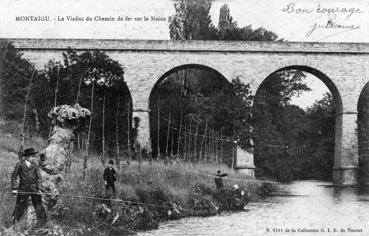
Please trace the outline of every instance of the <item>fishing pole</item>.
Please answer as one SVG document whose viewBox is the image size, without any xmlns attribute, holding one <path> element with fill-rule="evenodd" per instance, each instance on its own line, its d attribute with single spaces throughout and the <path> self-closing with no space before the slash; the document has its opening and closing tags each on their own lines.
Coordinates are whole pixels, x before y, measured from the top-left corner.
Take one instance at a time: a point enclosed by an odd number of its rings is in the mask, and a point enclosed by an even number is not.
<svg viewBox="0 0 369 236">
<path fill-rule="evenodd" d="M 31 88 L 33 78 L 34 78 L 35 73 L 36 69 L 34 67 L 29 83 L 26 96 L 24 107 L 23 119 L 21 135 L 20 136 L 20 146 L 18 154 L 19 159 L 23 158 L 22 157 L 22 154 L 24 146 L 25 139 L 24 138 L 24 129 L 26 120 L 27 106 L 29 96 Z"/>
<path fill-rule="evenodd" d="M 94 200 L 107 201 L 120 202 L 130 204 L 142 205 L 146 206 L 159 207 L 169 209 L 173 208 L 173 207 L 155 204 L 147 203 L 132 201 L 125 200 L 119 199 L 115 199 L 96 197 L 84 196 L 80 195 L 64 194 L 41 193 L 39 192 L 27 192 L 23 191 L 21 192 L 17 192 L 17 194 L 22 195 L 31 194 L 29 195 L 51 196 L 55 196 L 66 197 L 84 199 Z M 189 211 L 199 213 L 203 213 L 207 211 L 200 211 L 189 209 L 184 208 L 180 207 L 179 210 Z"/>
</svg>

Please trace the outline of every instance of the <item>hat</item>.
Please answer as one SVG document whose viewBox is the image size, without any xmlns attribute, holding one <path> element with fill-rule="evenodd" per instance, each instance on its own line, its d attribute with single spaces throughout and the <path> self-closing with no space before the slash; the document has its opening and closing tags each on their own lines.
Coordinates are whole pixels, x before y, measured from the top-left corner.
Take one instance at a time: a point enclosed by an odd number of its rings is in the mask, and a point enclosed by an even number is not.
<svg viewBox="0 0 369 236">
<path fill-rule="evenodd" d="M 112 165 L 114 165 L 114 161 L 112 160 L 111 159 L 108 163 Z"/>
<path fill-rule="evenodd" d="M 32 147 L 25 149 L 23 152 L 23 156 L 29 156 L 37 154 L 38 152 L 37 153 L 33 147 Z"/>
</svg>

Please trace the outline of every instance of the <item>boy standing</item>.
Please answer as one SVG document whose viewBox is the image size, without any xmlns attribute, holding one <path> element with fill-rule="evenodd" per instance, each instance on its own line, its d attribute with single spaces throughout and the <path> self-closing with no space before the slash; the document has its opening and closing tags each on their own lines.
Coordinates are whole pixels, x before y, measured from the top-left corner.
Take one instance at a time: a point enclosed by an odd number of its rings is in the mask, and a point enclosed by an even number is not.
<svg viewBox="0 0 369 236">
<path fill-rule="evenodd" d="M 108 163 L 108 165 L 104 171 L 103 177 L 106 188 L 107 193 L 111 187 L 114 195 L 116 194 L 115 182 L 116 180 L 116 172 L 113 166 L 115 161 L 111 160 Z"/>
<path fill-rule="evenodd" d="M 30 197 L 38 219 L 39 223 L 45 223 L 47 218 L 46 211 L 42 205 L 41 190 L 40 192 L 41 182 L 41 177 L 38 166 L 35 163 L 35 157 L 37 153 L 33 148 L 28 148 L 23 151 L 24 160 L 17 163 L 11 177 L 12 193 L 17 195 L 16 204 L 13 214 L 14 220 L 15 222 L 19 221 L 23 214 L 29 197 Z M 16 181 L 19 175 L 19 184 L 16 188 Z"/>
</svg>

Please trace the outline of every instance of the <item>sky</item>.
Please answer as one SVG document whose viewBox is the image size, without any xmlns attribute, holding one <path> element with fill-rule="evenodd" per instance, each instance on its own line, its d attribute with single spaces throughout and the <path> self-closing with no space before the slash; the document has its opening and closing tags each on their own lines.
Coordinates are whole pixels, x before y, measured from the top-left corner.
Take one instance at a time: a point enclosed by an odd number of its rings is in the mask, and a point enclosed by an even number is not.
<svg viewBox="0 0 369 236">
<path fill-rule="evenodd" d="M 169 39 L 169 17 L 175 13 L 172 0 L 93 0 L 0 0 L 0 38 L 87 38 L 110 39 Z M 330 42 L 364 42 L 369 43 L 369 0 L 298 0 L 294 1 L 278 0 L 215 0 L 212 5 L 211 14 L 213 23 L 217 26 L 220 8 L 224 3 L 228 4 L 231 14 L 240 27 L 251 25 L 255 28 L 263 27 L 276 33 L 279 37 L 289 41 Z M 314 91 L 306 93 L 292 101 L 298 105 L 305 107 L 327 91 L 319 80 L 308 77 L 309 85 Z M 27 16 L 31 16 L 39 20 L 27 21 Z M 44 18 L 48 21 L 39 21 Z"/>
<path fill-rule="evenodd" d="M 167 19 L 174 13 L 173 0 L 137 0 L 133 1 L 123 0 L 30 0 L 0 0 L 0 37 L 31 37 L 54 38 L 103 38 L 126 39 L 169 39 L 169 21 L 152 21 L 150 17 L 161 17 Z M 225 3 L 229 6 L 232 15 L 240 27 L 247 25 L 258 27 L 262 26 L 277 33 L 280 37 L 290 41 L 355 42 L 369 42 L 369 0 L 326 0 L 322 1 L 314 0 L 298 0 L 294 1 L 280 0 L 215 0 L 212 5 L 211 14 L 213 22 L 217 25 L 220 7 Z M 49 16 L 51 21 L 27 21 L 15 20 L 22 16 Z M 139 17 L 148 17 L 148 21 L 138 21 Z M 315 24 L 319 27 L 309 35 L 306 34 L 313 29 Z M 332 23 L 330 28 L 324 28 L 330 19 Z M 83 21 L 71 21 L 76 17 L 83 18 Z M 106 21 L 109 17 L 113 17 L 116 21 Z M 118 17 L 122 17 L 123 21 L 118 21 Z M 89 15 L 91 21 L 86 20 Z M 129 22 L 127 17 L 132 18 Z"/>
</svg>

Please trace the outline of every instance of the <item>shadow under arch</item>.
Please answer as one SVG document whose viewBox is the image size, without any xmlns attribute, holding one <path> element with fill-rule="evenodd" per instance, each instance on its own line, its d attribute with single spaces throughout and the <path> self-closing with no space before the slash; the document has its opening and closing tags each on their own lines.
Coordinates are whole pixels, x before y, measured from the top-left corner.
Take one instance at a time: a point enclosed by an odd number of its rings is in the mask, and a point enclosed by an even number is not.
<svg viewBox="0 0 369 236">
<path fill-rule="evenodd" d="M 340 94 L 337 88 L 333 82 L 327 75 L 320 71 L 314 68 L 308 66 L 296 65 L 292 65 L 294 66 L 289 66 L 281 68 L 275 71 L 266 77 L 263 81 L 258 88 L 256 93 L 255 94 L 255 99 L 260 93 L 260 92 L 265 85 L 266 84 L 270 81 L 269 79 L 275 74 L 279 72 L 290 70 L 300 70 L 309 73 L 313 75 L 322 81 L 328 88 L 332 94 L 333 96 L 333 100 L 335 105 L 336 113 L 338 113 L 342 112 L 343 107 L 342 106 L 342 99 Z"/>
<path fill-rule="evenodd" d="M 159 145 L 156 140 L 160 137 L 166 136 L 160 128 L 159 136 L 158 135 L 157 115 L 158 113 L 157 109 L 158 98 L 160 101 L 160 86 L 164 84 L 168 81 L 175 81 L 179 76 L 180 71 L 191 70 L 202 71 L 206 71 L 208 74 L 202 77 L 198 77 L 200 74 L 195 74 L 193 78 L 199 80 L 206 79 L 202 81 L 205 83 L 212 81 L 213 85 L 217 87 L 224 87 L 228 86 L 231 88 L 230 80 L 228 80 L 225 76 L 215 69 L 212 68 L 212 67 L 200 64 L 192 64 L 185 64 L 178 66 L 172 68 L 161 75 L 154 85 L 150 93 L 149 98 L 148 105 L 150 124 L 149 128 L 150 130 L 151 143 L 153 156 L 157 156 L 158 144 L 160 147 L 160 153 L 163 153 L 162 140 Z M 168 119 L 168 117 L 165 118 L 164 116 L 168 116 L 168 112 L 163 114 L 160 108 L 160 120 Z M 176 153 L 177 141 L 174 141 L 174 153 Z M 172 114 L 172 118 L 174 119 L 173 115 L 174 116 L 178 116 L 178 114 Z M 167 127 L 163 127 L 163 130 L 167 130 Z M 178 135 L 174 135 L 174 139 L 176 139 Z M 178 113 L 177 111 L 173 111 L 173 113 Z M 179 92 L 177 96 L 181 96 Z M 181 81 L 177 84 L 180 85 Z M 175 119 L 180 123 L 179 120 Z"/>
<path fill-rule="evenodd" d="M 105 101 L 106 111 L 109 107 L 110 113 L 105 113 L 104 144 L 100 142 L 93 144 L 94 148 L 98 150 L 103 150 L 102 145 L 106 146 L 108 156 L 114 157 L 119 166 L 120 161 L 124 160 L 123 156 L 128 156 L 127 162 L 132 157 L 131 154 L 133 150 L 137 127 L 134 127 L 133 123 L 133 100 L 131 91 L 127 83 L 123 80 L 120 88 L 114 87 L 110 87 L 111 90 L 107 89 L 105 93 L 106 99 Z M 100 136 L 103 128 L 95 128 L 96 136 Z M 94 113 L 99 113 L 102 117 L 101 111 L 99 111 L 100 107 L 94 107 Z M 100 122 L 92 121 L 92 126 L 101 125 Z"/>
<path fill-rule="evenodd" d="M 335 132 L 334 136 L 335 140 L 334 163 L 336 164 L 341 152 L 342 134 L 342 116 L 340 115 L 343 111 L 342 98 L 338 89 L 332 80 L 325 74 L 319 70 L 312 67 L 307 66 L 303 65 L 292 65 L 290 66 L 283 67 L 275 71 L 266 77 L 260 85 L 256 91 L 252 111 L 253 109 L 253 114 L 257 108 L 258 104 L 262 98 L 262 91 L 264 87 L 272 78 L 272 76 L 279 72 L 290 70 L 297 70 L 309 73 L 313 75 L 319 79 L 327 86 L 331 93 L 333 98 L 333 102 L 335 111 Z M 254 144 L 257 145 L 257 143 Z"/>
<path fill-rule="evenodd" d="M 357 107 L 357 111 L 358 113 L 357 117 L 358 139 L 358 144 L 359 166 L 359 184 L 369 184 L 369 170 L 368 172 L 369 165 L 369 82 L 367 82 L 363 88 L 359 96 Z"/>
<path fill-rule="evenodd" d="M 151 90 L 149 97 L 148 105 L 150 110 L 153 95 L 155 91 L 168 76 L 179 71 L 187 69 L 196 69 L 208 71 L 218 75 L 223 81 L 224 82 L 230 83 L 230 81 L 222 74 L 218 71 L 208 66 L 200 64 L 196 64 L 190 63 L 192 64 L 185 64 L 178 66 L 175 67 L 169 70 L 159 77 L 159 78 Z"/>
</svg>

